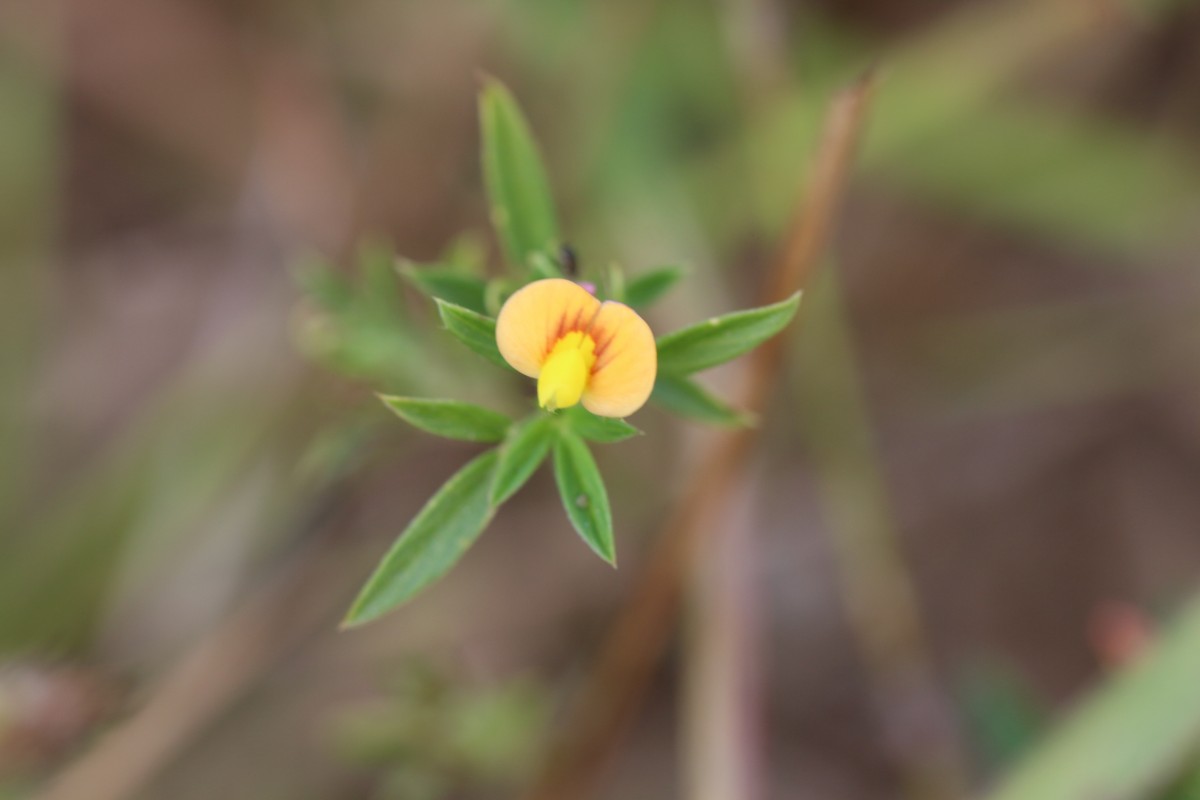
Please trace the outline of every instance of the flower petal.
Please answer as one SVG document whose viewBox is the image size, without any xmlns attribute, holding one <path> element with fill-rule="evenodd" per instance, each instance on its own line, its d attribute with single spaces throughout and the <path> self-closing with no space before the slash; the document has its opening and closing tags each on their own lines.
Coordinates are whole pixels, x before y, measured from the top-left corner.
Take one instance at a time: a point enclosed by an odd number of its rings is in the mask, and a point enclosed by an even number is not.
<svg viewBox="0 0 1200 800">
<path fill-rule="evenodd" d="M 553 278 L 532 282 L 516 292 L 506 301 L 497 318 L 496 333 L 497 345 L 505 360 L 517 371 L 530 377 L 537 377 L 546 358 L 557 341 L 565 334 L 575 330 L 586 331 L 600 307 L 600 302 L 583 288 L 568 280 Z"/>
<path fill-rule="evenodd" d="M 654 336 L 646 322 L 628 306 L 611 301 L 602 304 L 592 323 L 591 334 L 596 343 L 596 362 L 587 388 L 581 401 L 585 408 L 595 414 L 608 417 L 624 417 L 639 409 L 648 400 L 654 385 L 657 367 L 657 351 Z"/>
</svg>

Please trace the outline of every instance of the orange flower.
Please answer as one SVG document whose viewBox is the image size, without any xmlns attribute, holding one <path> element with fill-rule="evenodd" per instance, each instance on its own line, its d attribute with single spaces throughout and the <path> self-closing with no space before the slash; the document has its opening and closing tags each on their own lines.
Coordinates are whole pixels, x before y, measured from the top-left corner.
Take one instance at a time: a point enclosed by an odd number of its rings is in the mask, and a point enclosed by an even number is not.
<svg viewBox="0 0 1200 800">
<path fill-rule="evenodd" d="M 498 347 L 505 360 L 518 372 L 538 380 L 538 404 L 551 411 L 581 403 L 589 412 L 608 417 L 624 417 L 638 410 L 647 401 L 654 386 L 657 366 L 657 351 L 654 336 L 646 322 L 626 305 L 612 301 L 601 302 L 580 286 L 566 279 L 544 279 L 529 284 L 510 296 L 498 314 L 496 333 Z"/>
</svg>

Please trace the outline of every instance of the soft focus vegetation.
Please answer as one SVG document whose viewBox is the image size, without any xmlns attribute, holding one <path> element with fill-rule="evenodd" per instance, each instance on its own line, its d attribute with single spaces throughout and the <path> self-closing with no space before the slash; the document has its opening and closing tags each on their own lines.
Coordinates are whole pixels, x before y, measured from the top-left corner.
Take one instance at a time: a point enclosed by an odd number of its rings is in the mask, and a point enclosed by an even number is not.
<svg viewBox="0 0 1200 800">
<path fill-rule="evenodd" d="M 547 798 L 546 785 L 579 785 L 578 798 L 1200 799 L 1200 457 L 1196 316 L 1200 301 L 1200 5 L 1182 0 L 571 2 L 535 0 L 199 3 L 192 0 L 18 0 L 0 6 L 0 798 L 255 798 Z M 578 413 L 512 426 L 534 409 L 533 383 L 503 365 L 492 320 L 515 288 L 562 270 L 568 243 L 587 279 L 639 309 L 659 338 L 660 372 L 651 403 L 622 426 Z M 835 99 L 874 69 L 846 193 L 830 192 L 834 225 L 772 360 L 690 324 L 767 303 L 787 244 L 811 215 Z M 418 543 L 424 503 L 441 488 L 456 493 L 427 533 L 445 559 L 376 595 L 369 626 L 338 632 L 364 581 L 407 526 Z M 614 619 L 669 619 L 648 690 L 604 681 Z M 561 776 L 560 749 L 588 739 L 585 685 L 634 712 L 592 770 Z M 713 454 L 728 454 L 727 490 L 691 520 L 685 507 Z M 796 301 L 725 320 L 758 342 L 785 328 Z M 561 486 L 609 499 L 607 521 L 561 502 Z M 705 529 L 697 551 L 659 547 L 686 526 Z M 675 615 L 665 562 L 688 577 Z M 621 554 L 617 572 L 572 535 L 572 523 L 598 551 Z"/>
</svg>

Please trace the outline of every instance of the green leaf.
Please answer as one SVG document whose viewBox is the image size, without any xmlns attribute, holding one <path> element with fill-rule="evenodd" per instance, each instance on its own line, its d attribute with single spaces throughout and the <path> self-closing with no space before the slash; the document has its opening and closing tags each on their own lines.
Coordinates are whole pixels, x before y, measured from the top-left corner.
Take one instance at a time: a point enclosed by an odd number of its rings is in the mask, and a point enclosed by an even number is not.
<svg viewBox="0 0 1200 800">
<path fill-rule="evenodd" d="M 455 269 L 440 267 L 424 267 L 405 261 L 398 266 L 400 273 L 411 282 L 424 294 L 435 299 L 441 299 L 479 313 L 485 313 L 485 294 L 487 282 L 481 277 Z"/>
<path fill-rule="evenodd" d="M 384 557 L 356 600 L 343 623 L 343 627 L 353 627 L 375 619 L 404 603 L 451 568 L 483 531 L 494 513 L 494 508 L 487 500 L 498 453 L 492 450 L 475 458 L 449 479 L 425 505 Z"/>
<path fill-rule="evenodd" d="M 615 547 L 613 536 L 611 512 L 605 486 L 596 464 L 585 442 L 572 431 L 563 429 L 554 445 L 554 470 L 556 481 L 566 512 L 577 532 L 594 551 L 607 562 L 615 566 Z"/>
<path fill-rule="evenodd" d="M 539 412 L 512 428 L 500 453 L 500 458 L 490 492 L 490 500 L 496 507 L 506 501 L 526 483 L 546 457 L 554 441 L 556 429 L 555 417 Z"/>
<path fill-rule="evenodd" d="M 601 417 L 591 413 L 578 404 L 561 413 L 573 432 L 587 440 L 602 443 L 612 443 L 622 441 L 642 434 L 642 432 L 622 419 Z"/>
<path fill-rule="evenodd" d="M 480 96 L 480 109 L 483 171 L 494 225 L 510 262 L 515 266 L 527 268 L 534 253 L 551 251 L 560 241 L 553 201 L 542 162 L 525 117 L 508 89 L 496 80 L 488 79 Z"/>
<path fill-rule="evenodd" d="M 627 285 L 624 292 L 625 302 L 629 305 L 635 307 L 645 307 L 651 305 L 663 296 L 685 273 L 681 267 L 671 266 L 662 268 L 634 277 Z"/>
<path fill-rule="evenodd" d="M 472 404 L 449 400 L 428 399 L 380 395 L 380 399 L 395 413 L 413 426 L 432 434 L 452 439 L 480 442 L 497 442 L 504 438 L 511 423 L 507 416 Z"/>
<path fill-rule="evenodd" d="M 792 319 L 798 307 L 800 292 L 783 301 L 763 307 L 730 313 L 663 336 L 658 341 L 658 369 L 680 374 L 689 374 L 719 365 L 747 352 L 781 331 Z"/>
<path fill-rule="evenodd" d="M 435 298 L 440 316 L 447 330 L 471 349 L 494 363 L 507 368 L 507 364 L 500 353 L 496 341 L 495 328 L 496 324 L 494 319 L 449 302 Z"/>
<path fill-rule="evenodd" d="M 651 400 L 667 410 L 684 417 L 710 424 L 726 426 L 738 426 L 750 424 L 753 418 L 749 415 L 732 408 L 715 397 L 694 381 L 686 377 L 660 371 L 656 378 Z"/>
<path fill-rule="evenodd" d="M 1200 744 L 1200 597 L 1192 599 L 1171 628 L 1166 629 L 1151 650 L 1099 688 L 991 794 L 989 800 L 1122 800 L 1148 797 L 1181 774 Z"/>
</svg>

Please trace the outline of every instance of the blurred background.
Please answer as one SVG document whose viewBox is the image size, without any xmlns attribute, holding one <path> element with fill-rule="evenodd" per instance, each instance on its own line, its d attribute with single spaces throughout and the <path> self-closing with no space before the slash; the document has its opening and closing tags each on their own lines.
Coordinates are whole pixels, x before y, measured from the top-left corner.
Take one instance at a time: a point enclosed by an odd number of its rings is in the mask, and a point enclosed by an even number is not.
<svg viewBox="0 0 1200 800">
<path fill-rule="evenodd" d="M 499 261 L 481 184 L 475 99 L 484 73 L 503 79 L 521 101 L 544 150 L 564 227 L 584 263 L 688 267 L 690 278 L 649 315 L 656 332 L 754 303 L 810 170 L 823 118 L 836 91 L 874 64 L 879 76 L 857 165 L 825 261 L 809 286 L 756 455 L 712 543 L 719 565 L 697 568 L 681 634 L 595 789 L 595 798 L 937 798 L 983 794 L 1047 735 L 1064 712 L 1150 644 L 1200 584 L 1200 280 L 1200 8 L 1195 3 L 1105 0 L 570 0 L 199 2 L 192 0 L 3 0 L 0 20 L 0 797 L 53 799 L 520 798 L 570 717 L 567 711 L 711 431 L 645 409 L 632 420 L 649 435 L 599 453 L 614 506 L 621 569 L 614 573 L 576 539 L 543 470 L 445 579 L 385 621 L 341 634 L 336 625 L 370 569 L 428 495 L 476 451 L 410 430 L 380 407 L 374 391 L 460 398 L 511 412 L 527 407 L 527 390 L 440 333 L 429 303 L 393 274 L 392 252 L 422 262 Z M 1131 787 L 1096 786 L 1086 798 L 1200 797 L 1187 757 L 1200 752 L 1200 669 L 1158 687 L 1185 714 L 1160 760 Z M 727 399 L 741 375 L 737 365 L 705 377 Z M 1168 734 L 1152 715 L 1131 732 L 1151 745 Z"/>
</svg>

